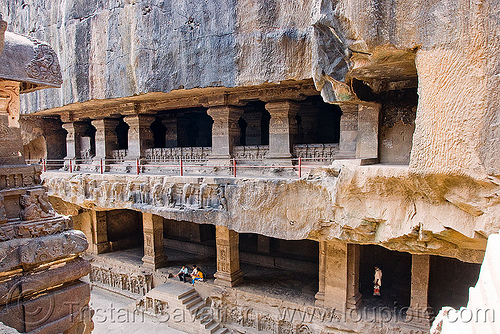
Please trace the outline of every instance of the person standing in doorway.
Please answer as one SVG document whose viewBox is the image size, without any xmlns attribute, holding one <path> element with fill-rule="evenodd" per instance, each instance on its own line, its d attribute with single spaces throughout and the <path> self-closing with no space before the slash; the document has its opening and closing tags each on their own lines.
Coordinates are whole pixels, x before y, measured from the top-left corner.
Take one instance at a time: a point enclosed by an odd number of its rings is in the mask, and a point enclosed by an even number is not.
<svg viewBox="0 0 500 334">
<path fill-rule="evenodd" d="M 373 280 L 374 286 L 374 290 L 373 295 L 376 296 L 380 296 L 380 289 L 381 285 L 382 273 L 381 269 L 376 266 L 375 265 L 374 282 Z"/>
</svg>

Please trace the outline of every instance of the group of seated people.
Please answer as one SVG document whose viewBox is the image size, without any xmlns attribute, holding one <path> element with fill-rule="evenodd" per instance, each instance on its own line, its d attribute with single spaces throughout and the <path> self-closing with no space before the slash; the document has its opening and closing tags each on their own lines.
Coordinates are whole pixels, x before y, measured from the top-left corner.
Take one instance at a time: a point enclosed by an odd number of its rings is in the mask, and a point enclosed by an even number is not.
<svg viewBox="0 0 500 334">
<path fill-rule="evenodd" d="M 195 281 L 202 281 L 204 280 L 204 276 L 202 271 L 198 269 L 196 265 L 193 265 L 191 274 L 188 273 L 188 269 L 184 264 L 181 269 L 179 271 L 174 277 L 179 277 L 179 281 L 187 282 L 190 277 L 191 279 L 191 284 L 194 285 Z"/>
</svg>

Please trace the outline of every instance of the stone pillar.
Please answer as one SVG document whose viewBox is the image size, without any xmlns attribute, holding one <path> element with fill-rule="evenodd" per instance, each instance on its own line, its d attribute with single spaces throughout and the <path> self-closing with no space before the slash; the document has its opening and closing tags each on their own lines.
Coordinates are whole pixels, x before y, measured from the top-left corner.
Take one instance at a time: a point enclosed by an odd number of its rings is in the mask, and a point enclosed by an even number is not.
<svg viewBox="0 0 500 334">
<path fill-rule="evenodd" d="M 214 121 L 212 128 L 212 152 L 209 159 L 228 159 L 232 158 L 233 148 L 238 141 L 239 140 L 240 132 L 238 121 L 244 111 L 241 108 L 232 106 L 217 106 L 208 108 L 207 113 Z"/>
<path fill-rule="evenodd" d="M 117 119 L 109 119 L 105 118 L 105 119 L 94 120 L 90 123 L 96 128 L 95 139 L 95 160 L 97 161 L 101 159 L 112 159 L 114 150 L 118 149 L 118 144 L 117 137 L 115 129 L 119 122 Z"/>
<path fill-rule="evenodd" d="M 407 322 L 416 326 L 429 327 L 431 323 L 430 320 L 431 316 L 428 312 L 428 291 L 429 285 L 430 263 L 430 255 L 425 255 L 413 254 L 412 257 L 411 284 L 411 291 L 410 306 L 407 312 Z"/>
<path fill-rule="evenodd" d="M 333 308 L 337 310 L 344 310 L 347 304 L 347 257 L 347 244 L 337 241 L 326 241 L 324 249 L 325 258 L 324 261 L 324 300 L 323 305 L 324 307 Z"/>
<path fill-rule="evenodd" d="M 260 235 L 258 235 L 257 238 L 257 251 L 260 253 L 264 253 L 269 254 L 270 252 L 270 238 L 266 236 Z"/>
<path fill-rule="evenodd" d="M 107 229 L 107 219 L 105 211 L 99 211 L 91 210 L 91 232 L 92 236 L 91 238 L 92 242 L 89 248 L 89 251 L 94 254 L 99 254 L 104 253 L 110 251 L 110 244 L 108 240 Z"/>
<path fill-rule="evenodd" d="M 298 138 L 301 144 L 309 144 L 318 143 L 318 110 L 314 105 L 308 104 L 301 108 L 299 115 L 301 119 L 301 124 L 299 128 L 298 134 L 299 134 Z"/>
<path fill-rule="evenodd" d="M 315 302 L 315 306 L 324 306 L 325 296 L 325 279 L 326 261 L 326 257 L 327 241 L 319 241 L 319 276 L 318 291 L 315 296 L 316 301 Z"/>
<path fill-rule="evenodd" d="M 359 290 L 359 279 L 360 251 L 360 244 L 348 244 L 347 247 L 347 293 L 346 308 L 350 309 L 354 309 L 358 308 L 362 296 Z"/>
<path fill-rule="evenodd" d="M 20 108 L 19 91 L 19 82 L 11 81 L 0 81 L 0 165 L 8 165 L 25 164 L 24 159 L 20 153 L 23 152 L 23 148 L 21 136 L 21 131 L 19 125 L 19 112 Z"/>
<path fill-rule="evenodd" d="M 66 155 L 65 160 L 77 159 L 81 158 L 81 149 L 82 151 L 81 143 L 81 139 L 84 135 L 88 127 L 88 124 L 80 122 L 73 122 L 71 123 L 65 123 L 61 126 L 67 131 L 66 140 Z"/>
<path fill-rule="evenodd" d="M 162 124 L 166 127 L 165 140 L 165 147 L 171 148 L 179 146 L 178 145 L 177 120 L 177 118 L 173 115 L 168 115 L 167 118 L 162 119 Z"/>
<path fill-rule="evenodd" d="M 163 217 L 158 216 L 150 213 L 143 213 L 143 223 L 144 245 L 144 255 L 142 259 L 144 266 L 149 268 L 156 269 L 163 267 L 166 263 L 166 257 L 163 250 Z"/>
<path fill-rule="evenodd" d="M 258 112 L 247 112 L 242 115 L 243 119 L 247 122 L 246 135 L 246 145 L 261 145 L 262 127 L 262 114 L 259 110 Z"/>
<path fill-rule="evenodd" d="M 358 108 L 358 128 L 356 152 L 356 158 L 361 159 L 378 159 L 378 134 L 379 122 L 380 104 L 376 103 L 372 103 L 370 104 L 360 104 Z"/>
<path fill-rule="evenodd" d="M 239 235 L 236 231 L 230 230 L 224 226 L 216 226 L 216 237 L 217 259 L 217 271 L 214 275 L 216 278 L 215 283 L 219 285 L 232 287 L 240 283 L 242 279 L 242 272 L 240 268 L 239 253 Z"/>
<path fill-rule="evenodd" d="M 352 158 L 356 157 L 356 149 L 358 133 L 358 104 L 339 104 L 342 111 L 340 122 L 340 130 L 339 151 L 340 155 Z"/>
<path fill-rule="evenodd" d="M 300 104 L 290 100 L 284 100 L 286 101 L 270 102 L 266 103 L 265 107 L 269 112 L 271 116 L 269 128 L 269 151 L 266 158 L 272 160 L 278 160 L 285 164 L 285 159 L 292 162 L 288 159 L 292 158 L 293 148 L 298 132 L 297 123 L 295 117 L 300 108 Z"/>
<path fill-rule="evenodd" d="M 127 159 L 134 160 L 145 156 L 145 150 L 154 147 L 154 140 L 153 133 L 150 127 L 155 119 L 155 117 L 151 115 L 145 115 L 141 114 L 139 115 L 134 115 L 125 117 L 124 120 L 129 126 L 128 137 L 128 148 Z"/>
</svg>

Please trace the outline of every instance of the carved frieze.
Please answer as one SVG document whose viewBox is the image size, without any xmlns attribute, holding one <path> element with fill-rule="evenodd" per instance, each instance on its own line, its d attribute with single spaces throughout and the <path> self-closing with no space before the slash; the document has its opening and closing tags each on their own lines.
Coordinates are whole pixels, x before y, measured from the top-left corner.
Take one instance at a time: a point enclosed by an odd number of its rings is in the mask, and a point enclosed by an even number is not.
<svg viewBox="0 0 500 334">
<path fill-rule="evenodd" d="M 152 275 L 144 272 L 128 271 L 118 270 L 115 268 L 92 264 L 91 268 L 90 277 L 91 282 L 109 286 L 109 287 L 130 292 L 134 294 L 144 295 L 152 289 Z"/>
</svg>

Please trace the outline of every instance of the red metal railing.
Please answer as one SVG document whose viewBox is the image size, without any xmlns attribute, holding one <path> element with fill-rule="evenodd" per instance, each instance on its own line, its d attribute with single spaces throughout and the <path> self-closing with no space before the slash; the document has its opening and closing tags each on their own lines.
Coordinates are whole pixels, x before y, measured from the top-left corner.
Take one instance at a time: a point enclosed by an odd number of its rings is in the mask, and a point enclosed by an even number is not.
<svg viewBox="0 0 500 334">
<path fill-rule="evenodd" d="M 182 176 L 193 175 L 214 175 L 214 169 L 217 169 L 216 176 L 230 176 L 234 177 L 243 176 L 255 176 L 256 173 L 250 174 L 244 172 L 249 170 L 271 171 L 278 172 L 287 170 L 291 172 L 279 177 L 291 177 L 295 176 L 301 178 L 304 171 L 320 167 L 325 167 L 329 164 L 307 164 L 307 160 L 316 160 L 313 158 L 310 159 L 301 157 L 290 159 L 291 165 L 276 165 L 254 164 L 259 161 L 252 161 L 232 159 L 230 164 L 223 164 L 217 165 L 197 162 L 187 165 L 185 160 L 181 159 L 171 164 L 160 164 L 144 159 L 136 159 L 135 164 L 130 161 L 126 161 L 118 163 L 113 160 L 98 159 L 97 163 L 79 159 L 57 160 L 52 160 L 44 159 L 36 161 L 28 161 L 28 163 L 37 164 L 41 164 L 43 172 L 54 170 L 72 173 L 97 173 L 101 174 L 108 173 L 112 174 L 129 173 L 135 168 L 136 175 L 144 174 L 156 175 L 160 174 L 167 175 L 178 175 Z M 192 173 L 186 173 L 189 169 Z M 195 173 L 192 172 L 194 170 L 198 171 Z"/>
</svg>

